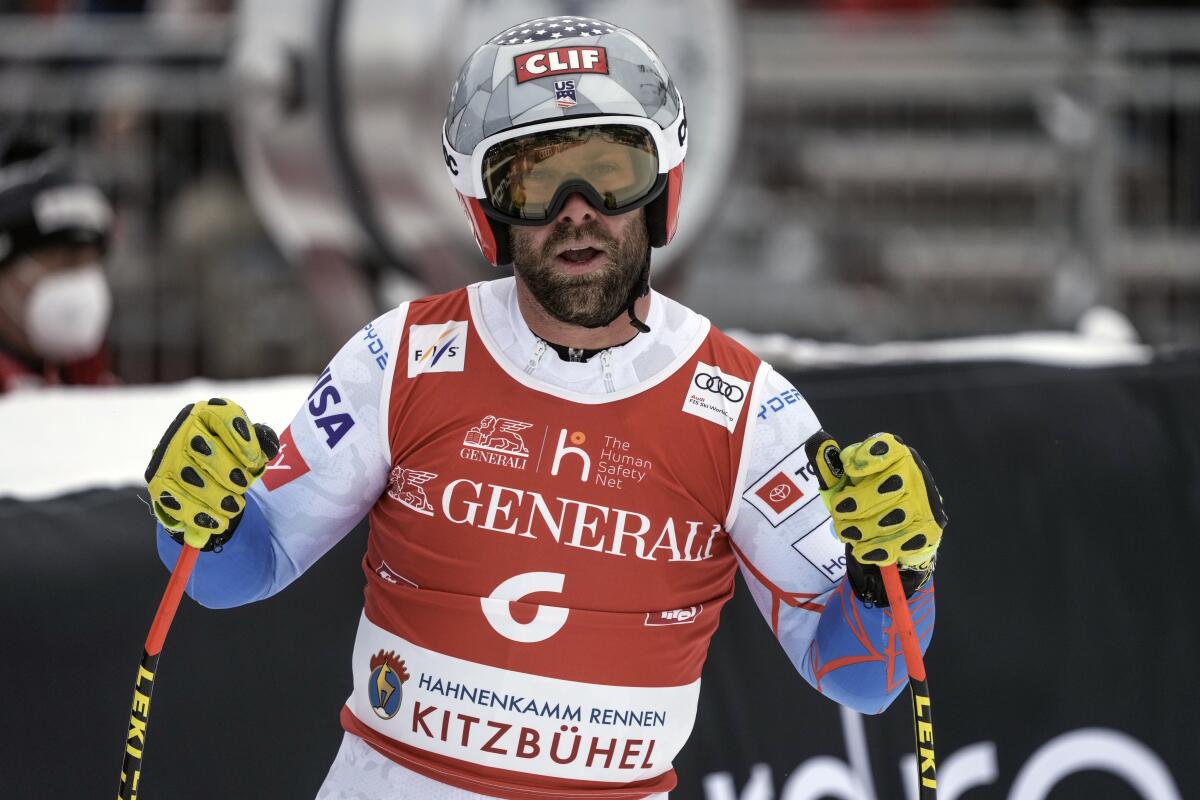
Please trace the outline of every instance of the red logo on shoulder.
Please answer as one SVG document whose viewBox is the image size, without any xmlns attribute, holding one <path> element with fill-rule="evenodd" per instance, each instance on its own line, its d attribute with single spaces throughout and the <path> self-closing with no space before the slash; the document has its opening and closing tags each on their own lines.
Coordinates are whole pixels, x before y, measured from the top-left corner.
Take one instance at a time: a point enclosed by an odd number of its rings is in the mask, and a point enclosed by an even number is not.
<svg viewBox="0 0 1200 800">
<path fill-rule="evenodd" d="M 516 79 L 518 84 L 531 80 L 566 73 L 594 73 L 609 74 L 605 47 L 590 47 L 572 46 L 570 47 L 554 48 L 521 54 L 515 57 Z"/>
<path fill-rule="evenodd" d="M 803 491 L 781 471 L 755 492 L 769 507 L 779 514 L 799 500 L 804 496 Z"/>
<path fill-rule="evenodd" d="M 278 455 L 267 466 L 262 476 L 262 481 L 268 491 L 273 491 L 303 475 L 311 470 L 296 446 L 289 425 L 280 438 L 280 447 Z"/>
</svg>

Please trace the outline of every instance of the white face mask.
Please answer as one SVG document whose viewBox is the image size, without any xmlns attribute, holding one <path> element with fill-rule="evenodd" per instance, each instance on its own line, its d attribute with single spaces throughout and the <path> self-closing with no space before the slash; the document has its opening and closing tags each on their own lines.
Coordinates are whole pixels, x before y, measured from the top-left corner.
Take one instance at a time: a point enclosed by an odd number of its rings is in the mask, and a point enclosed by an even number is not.
<svg viewBox="0 0 1200 800">
<path fill-rule="evenodd" d="M 104 337 L 111 316 L 112 296 L 101 266 L 97 263 L 48 274 L 33 285 L 27 300 L 25 319 L 25 328 L 31 347 L 40 357 L 55 361 L 67 361 L 87 357 L 96 353 Z"/>
</svg>

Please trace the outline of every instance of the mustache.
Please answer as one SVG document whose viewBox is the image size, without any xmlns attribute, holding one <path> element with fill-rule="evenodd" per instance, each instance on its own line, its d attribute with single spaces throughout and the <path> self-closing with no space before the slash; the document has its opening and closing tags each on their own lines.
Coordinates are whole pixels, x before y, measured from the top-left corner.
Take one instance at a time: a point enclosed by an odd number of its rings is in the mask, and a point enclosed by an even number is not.
<svg viewBox="0 0 1200 800">
<path fill-rule="evenodd" d="M 549 259 L 565 244 L 587 238 L 602 244 L 610 255 L 615 254 L 618 249 L 618 243 L 615 237 L 609 234 L 598 221 L 592 220 L 578 225 L 570 222 L 562 222 L 558 224 L 545 241 L 542 252 L 543 259 Z"/>
</svg>

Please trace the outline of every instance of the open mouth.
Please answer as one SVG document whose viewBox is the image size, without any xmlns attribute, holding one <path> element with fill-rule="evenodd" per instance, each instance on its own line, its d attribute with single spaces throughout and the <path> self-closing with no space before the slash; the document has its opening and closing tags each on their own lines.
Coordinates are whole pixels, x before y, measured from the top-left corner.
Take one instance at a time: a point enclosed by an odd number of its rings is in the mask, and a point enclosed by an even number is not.
<svg viewBox="0 0 1200 800">
<path fill-rule="evenodd" d="M 565 249 L 557 254 L 557 260 L 563 265 L 576 268 L 583 267 L 590 267 L 600 264 L 605 255 L 605 251 L 591 247 L 581 247 Z"/>
<path fill-rule="evenodd" d="M 584 263 L 599 255 L 603 255 L 603 251 L 590 247 L 567 249 L 559 253 L 559 257 L 574 263 Z"/>
</svg>

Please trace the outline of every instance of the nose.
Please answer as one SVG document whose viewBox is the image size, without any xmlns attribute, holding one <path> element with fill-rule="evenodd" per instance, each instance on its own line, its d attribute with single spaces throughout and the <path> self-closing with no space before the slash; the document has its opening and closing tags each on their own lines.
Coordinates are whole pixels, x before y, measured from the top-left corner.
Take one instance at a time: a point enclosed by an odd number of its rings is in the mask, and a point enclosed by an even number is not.
<svg viewBox="0 0 1200 800">
<path fill-rule="evenodd" d="M 561 210 L 555 219 L 555 223 L 567 222 L 576 225 L 596 219 L 598 213 L 584 197 L 581 193 L 576 192 L 568 196 Z"/>
</svg>

